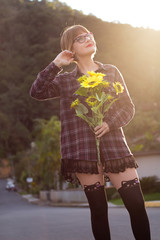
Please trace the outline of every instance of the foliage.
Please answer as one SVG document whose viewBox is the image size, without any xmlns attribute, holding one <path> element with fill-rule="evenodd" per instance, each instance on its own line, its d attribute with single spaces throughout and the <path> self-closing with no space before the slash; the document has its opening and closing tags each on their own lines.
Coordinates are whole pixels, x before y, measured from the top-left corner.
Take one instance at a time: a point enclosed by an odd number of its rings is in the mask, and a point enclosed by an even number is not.
<svg viewBox="0 0 160 240">
<path fill-rule="evenodd" d="M 112 187 L 110 187 L 106 189 L 107 198 L 108 200 L 120 198 L 120 196 L 116 188 Z"/>
<path fill-rule="evenodd" d="M 144 195 L 145 201 L 159 200 L 160 198 L 160 183 L 157 176 L 152 176 L 150 177 L 144 177 L 140 179 L 140 180 L 142 191 Z M 108 200 L 115 204 L 119 205 L 123 204 L 123 203 L 118 192 L 114 187 L 109 187 L 111 188 L 107 188 L 106 191 Z"/>
<path fill-rule="evenodd" d="M 157 111 L 153 110 L 152 112 L 138 111 L 136 113 L 134 118 L 129 125 L 124 128 L 127 138 L 129 144 L 133 152 L 148 151 L 158 151 L 160 148 L 160 143 L 159 139 L 160 133 L 160 123 L 159 118 L 160 120 L 160 115 L 159 111 Z"/>
<path fill-rule="evenodd" d="M 36 120 L 37 124 L 35 129 L 36 133 L 36 140 L 35 140 L 38 150 L 39 154 L 39 158 L 37 162 L 37 172 L 39 176 L 40 180 L 40 184 L 42 188 L 43 189 L 47 189 L 56 188 L 56 182 L 55 175 L 56 171 L 58 171 L 60 167 L 60 157 L 61 159 L 60 152 L 60 122 L 57 118 L 53 116 L 49 121 L 45 120 L 39 119 Z"/>
<path fill-rule="evenodd" d="M 149 193 L 156 192 L 160 192 L 160 181 L 159 183 L 158 178 L 157 176 L 154 176 L 150 177 L 144 177 L 140 179 L 142 189 L 143 193 Z"/>
<path fill-rule="evenodd" d="M 152 193 L 144 194 L 144 197 L 145 201 L 154 201 L 158 200 L 159 202 L 160 198 L 160 192 L 154 192 L 156 193 Z"/>
<path fill-rule="evenodd" d="M 36 121 L 34 133 L 35 137 L 35 142 L 32 142 L 31 147 L 27 151 L 19 152 L 16 156 L 14 160 L 15 164 L 15 172 L 18 182 L 20 182 L 23 187 L 23 189 L 32 192 L 36 193 L 40 190 L 48 190 L 52 188 L 57 189 L 57 183 L 59 180 L 62 181 L 61 179 L 57 179 L 57 174 L 59 174 L 60 166 L 60 121 L 54 115 L 50 120 L 46 120 L 38 119 Z M 29 189 L 29 187 L 26 181 L 27 177 L 32 177 L 33 181 Z"/>
</svg>

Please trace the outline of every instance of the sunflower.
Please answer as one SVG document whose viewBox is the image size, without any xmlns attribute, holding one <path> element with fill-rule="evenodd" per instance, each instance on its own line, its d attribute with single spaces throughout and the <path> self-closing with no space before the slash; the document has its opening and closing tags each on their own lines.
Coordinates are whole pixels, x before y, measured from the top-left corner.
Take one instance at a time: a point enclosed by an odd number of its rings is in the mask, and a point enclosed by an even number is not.
<svg viewBox="0 0 160 240">
<path fill-rule="evenodd" d="M 78 82 L 81 83 L 88 78 L 86 77 L 88 76 L 85 75 L 81 76 L 79 79 L 78 77 Z"/>
<path fill-rule="evenodd" d="M 73 103 L 72 101 L 71 108 L 74 108 L 80 104 L 80 103 L 79 99 L 76 99 Z"/>
<path fill-rule="evenodd" d="M 96 97 L 94 96 L 89 96 L 86 100 L 86 101 L 88 105 L 93 107 L 94 106 L 98 103 L 98 101 Z"/>
<path fill-rule="evenodd" d="M 97 86 L 102 83 L 103 79 L 103 77 L 101 76 L 96 77 L 98 76 L 91 76 L 87 78 L 82 82 L 81 81 L 80 85 L 85 88 L 93 88 Z"/>
<path fill-rule="evenodd" d="M 87 73 L 91 76 L 97 76 L 97 77 L 101 76 L 103 79 L 104 75 L 105 77 L 106 75 L 99 72 L 95 73 L 94 71 L 88 71 Z"/>
<path fill-rule="evenodd" d="M 108 88 L 110 86 L 110 82 L 103 81 L 102 83 L 103 87 L 104 87 Z"/>
<path fill-rule="evenodd" d="M 121 84 L 120 82 L 116 82 L 112 84 L 114 85 L 113 86 L 116 92 L 116 95 L 118 95 L 118 94 L 123 92 L 124 88 Z"/>
</svg>

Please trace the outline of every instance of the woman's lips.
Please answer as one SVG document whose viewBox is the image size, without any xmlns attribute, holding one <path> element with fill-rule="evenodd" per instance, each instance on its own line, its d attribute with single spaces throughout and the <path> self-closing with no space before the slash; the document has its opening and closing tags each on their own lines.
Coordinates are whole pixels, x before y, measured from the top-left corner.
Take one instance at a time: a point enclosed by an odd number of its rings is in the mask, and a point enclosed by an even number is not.
<svg viewBox="0 0 160 240">
<path fill-rule="evenodd" d="M 89 44 L 85 47 L 90 47 L 94 45 L 91 43 Z"/>
</svg>

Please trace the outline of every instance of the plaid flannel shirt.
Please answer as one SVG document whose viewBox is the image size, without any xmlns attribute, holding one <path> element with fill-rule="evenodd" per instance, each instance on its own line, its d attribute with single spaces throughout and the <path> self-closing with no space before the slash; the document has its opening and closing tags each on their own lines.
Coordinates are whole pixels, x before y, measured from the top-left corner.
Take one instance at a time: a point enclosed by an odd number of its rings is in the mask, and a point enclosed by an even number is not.
<svg viewBox="0 0 160 240">
<path fill-rule="evenodd" d="M 75 115 L 75 110 L 70 107 L 71 103 L 78 97 L 73 94 L 80 86 L 77 80 L 82 74 L 77 67 L 71 72 L 59 73 L 63 70 L 59 68 L 52 61 L 45 69 L 38 74 L 37 79 L 33 83 L 30 92 L 30 96 L 38 100 L 45 100 L 60 97 L 60 108 L 61 130 L 61 155 L 62 159 L 97 161 L 97 154 L 95 136 L 85 121 Z M 106 74 L 105 78 L 112 83 L 118 81 L 124 86 L 124 92 L 118 95 L 118 99 L 112 106 L 103 119 L 109 124 L 110 131 L 101 137 L 100 145 L 104 160 L 120 159 L 132 155 L 125 138 L 122 127 L 128 124 L 133 117 L 135 110 L 134 106 L 121 73 L 116 67 L 110 64 L 104 64 L 96 62 L 99 65 L 99 69 L 95 72 L 101 72 Z"/>
</svg>

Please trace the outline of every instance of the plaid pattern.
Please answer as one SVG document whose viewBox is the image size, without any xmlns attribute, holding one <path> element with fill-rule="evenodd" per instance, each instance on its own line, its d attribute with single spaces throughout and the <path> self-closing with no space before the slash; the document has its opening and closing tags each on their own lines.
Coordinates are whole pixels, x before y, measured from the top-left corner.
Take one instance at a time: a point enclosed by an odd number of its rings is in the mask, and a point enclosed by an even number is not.
<svg viewBox="0 0 160 240">
<path fill-rule="evenodd" d="M 61 69 L 56 66 L 52 61 L 44 70 L 39 73 L 30 90 L 30 95 L 37 100 L 45 100 L 60 97 L 60 107 L 61 129 L 61 153 L 62 159 L 97 161 L 97 153 L 94 133 L 90 129 L 87 123 L 83 120 L 75 115 L 75 110 L 70 108 L 71 102 L 77 98 L 73 94 L 79 87 L 79 83 L 77 80 L 82 74 L 77 67 L 71 72 L 60 73 Z M 104 118 L 104 119 L 108 124 L 110 128 L 110 132 L 101 137 L 101 150 L 104 160 L 120 159 L 132 155 L 132 154 L 127 144 L 122 128 L 124 126 L 133 118 L 135 109 L 122 76 L 118 69 L 113 65 L 96 62 L 99 66 L 99 69 L 95 72 L 101 72 L 106 74 L 106 79 L 111 82 L 119 81 L 124 87 L 124 92 L 118 95 L 119 99 L 114 103 L 109 111 Z"/>
</svg>

